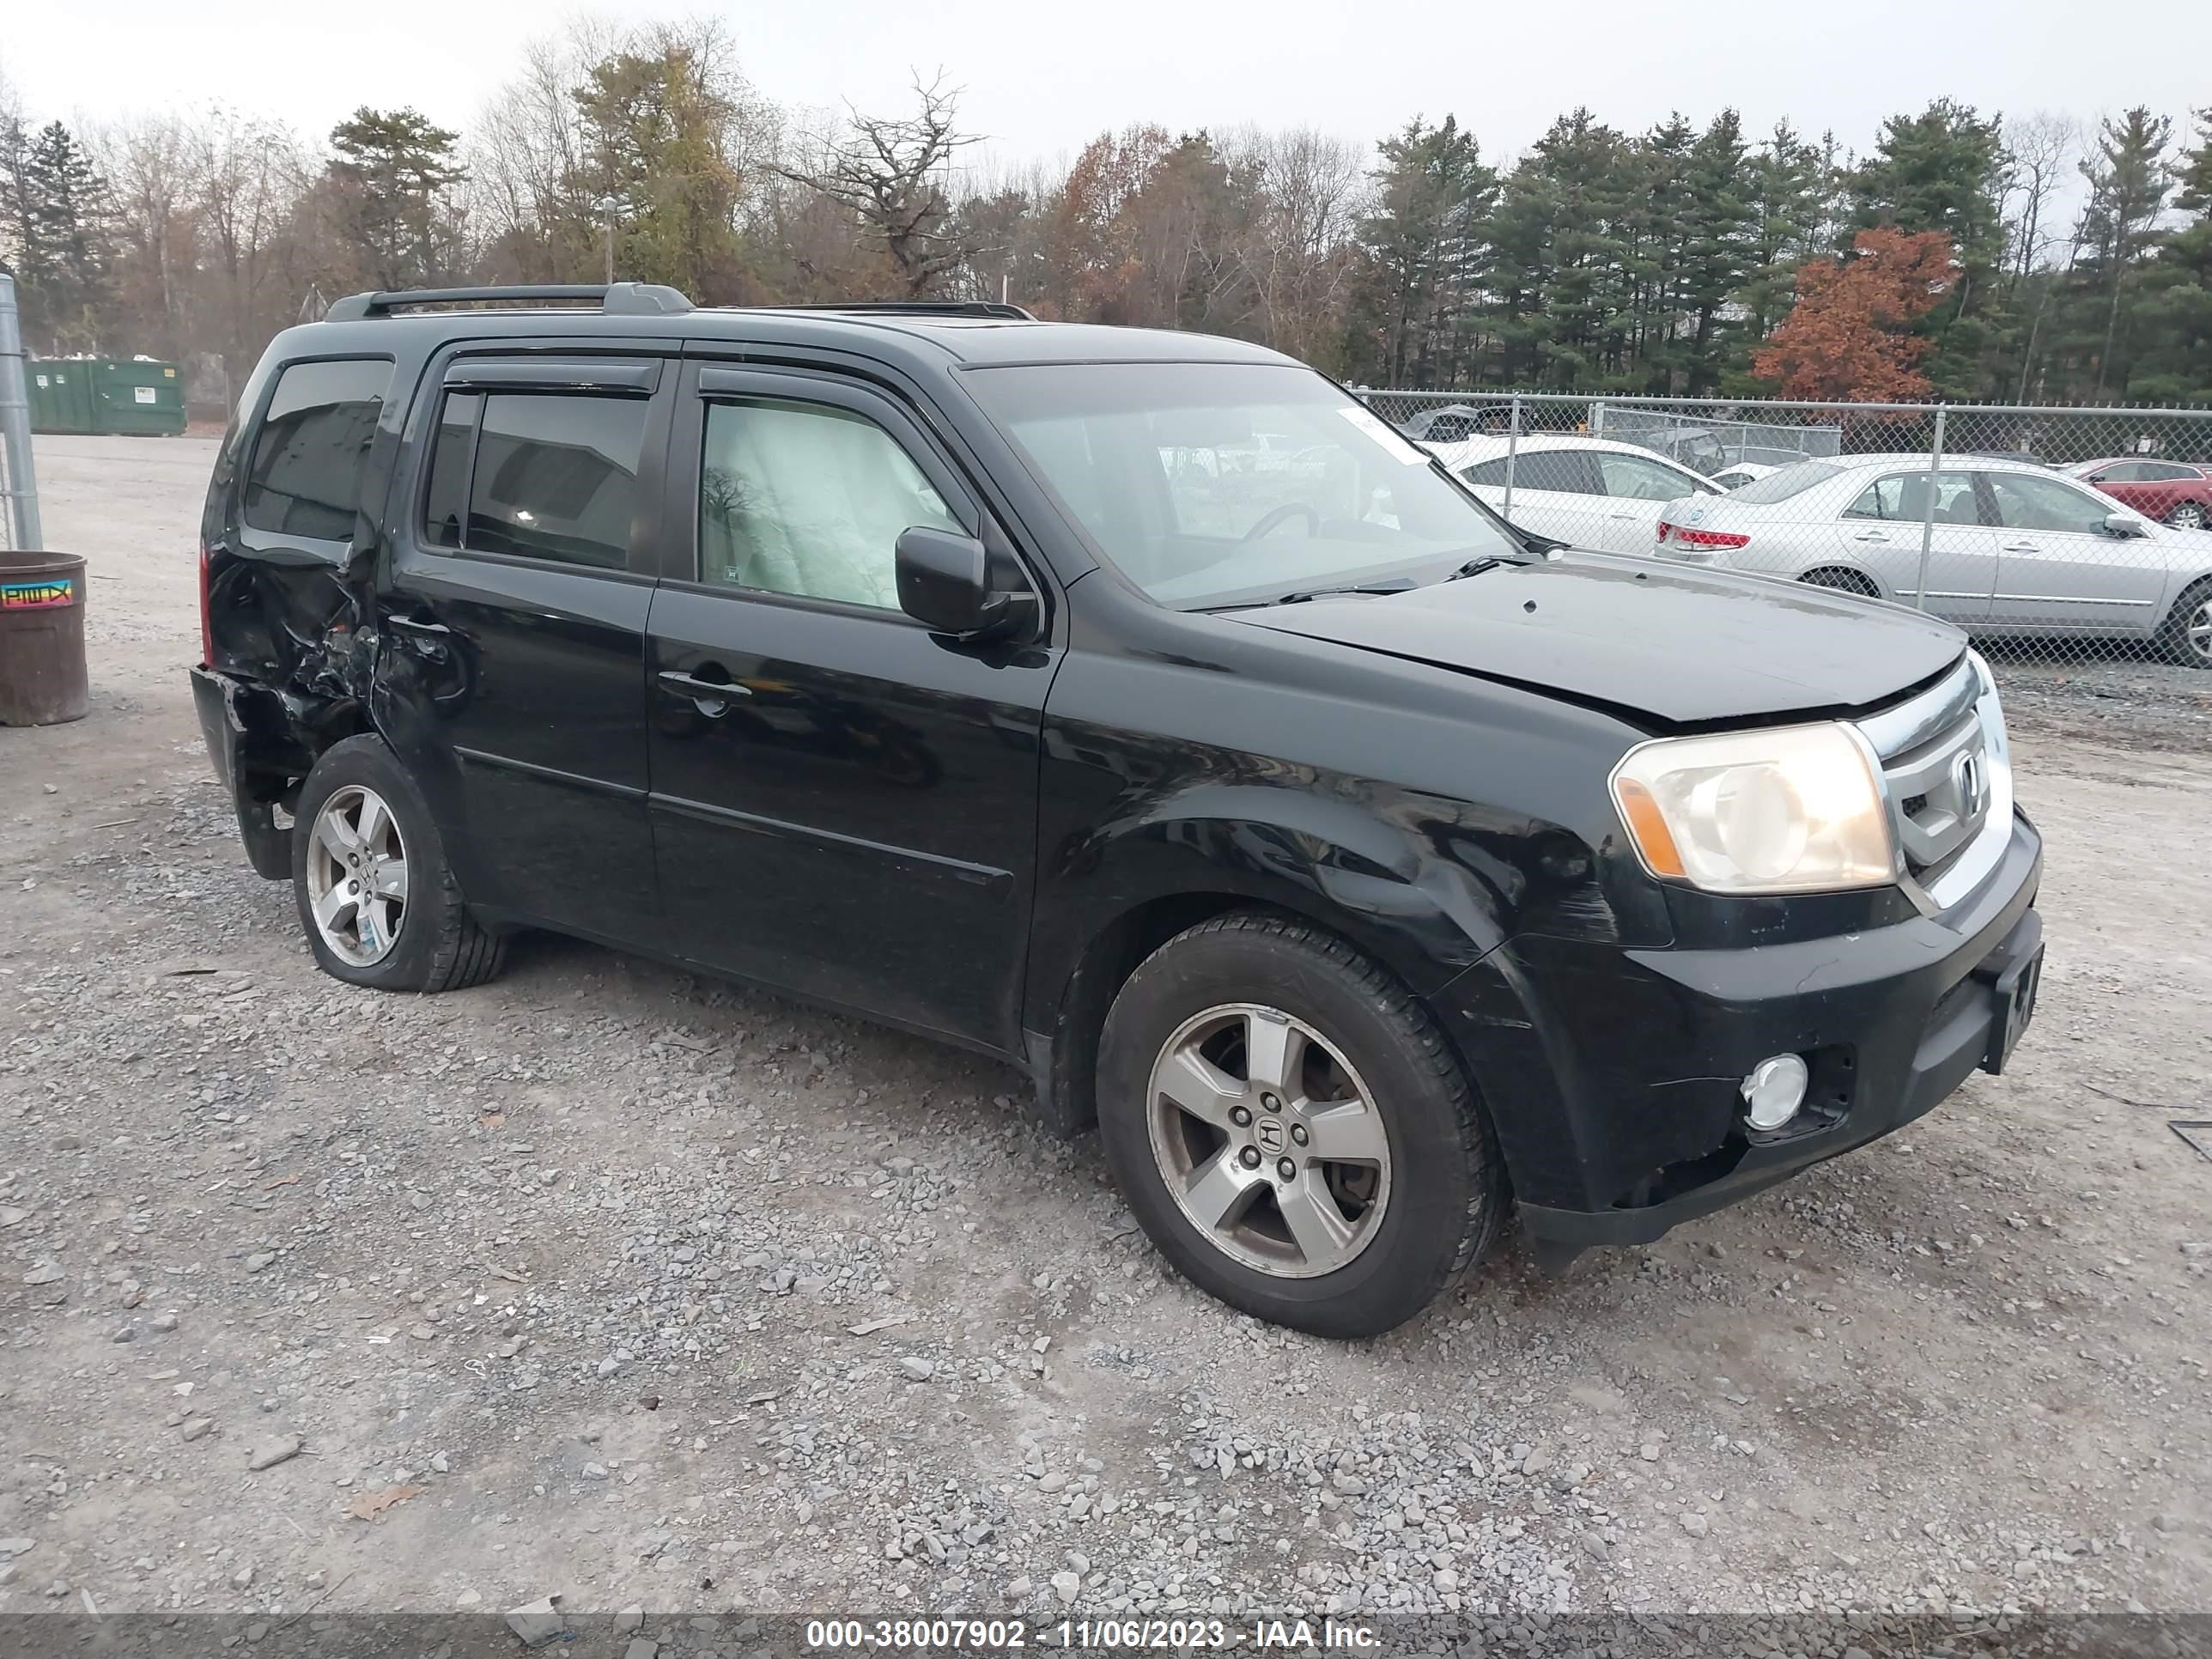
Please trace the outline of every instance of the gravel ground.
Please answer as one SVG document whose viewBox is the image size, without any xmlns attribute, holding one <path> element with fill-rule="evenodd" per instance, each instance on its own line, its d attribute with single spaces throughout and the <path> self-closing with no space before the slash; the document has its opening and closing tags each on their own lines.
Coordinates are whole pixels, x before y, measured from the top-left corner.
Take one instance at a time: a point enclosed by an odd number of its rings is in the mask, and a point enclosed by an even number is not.
<svg viewBox="0 0 2212 1659">
<path fill-rule="evenodd" d="M 1644 1249 L 1591 1254 L 1560 1279 L 1535 1273 L 1519 1240 L 1421 1320 L 1380 1341 L 1333 1345 L 1240 1319 L 1170 1276 L 1105 1182 L 1094 1139 L 1057 1144 L 1020 1122 L 1017 1075 L 958 1054 L 576 943 L 528 939 L 493 986 L 427 1000 L 352 990 L 314 971 L 285 888 L 251 876 L 202 750 L 182 671 L 197 653 L 191 531 L 212 443 L 45 440 L 39 454 L 50 540 L 91 556 L 92 717 L 0 742 L 0 1610 L 203 1611 L 279 1622 L 307 1611 L 642 1607 L 674 1652 L 687 1618 L 738 1610 L 1285 1612 L 1933 1611 L 1966 1628 L 2007 1613 L 2212 1609 L 2212 1399 L 2206 1376 L 2212 1165 L 2166 1126 L 2203 1116 L 2212 892 L 2198 860 L 2212 778 L 2203 744 L 2123 747 L 2112 733 L 2139 695 L 2130 666 L 2017 688 L 2024 795 L 2047 833 L 2050 962 L 2039 1022 L 2005 1079 L 1981 1077 L 1911 1130 Z"/>
</svg>

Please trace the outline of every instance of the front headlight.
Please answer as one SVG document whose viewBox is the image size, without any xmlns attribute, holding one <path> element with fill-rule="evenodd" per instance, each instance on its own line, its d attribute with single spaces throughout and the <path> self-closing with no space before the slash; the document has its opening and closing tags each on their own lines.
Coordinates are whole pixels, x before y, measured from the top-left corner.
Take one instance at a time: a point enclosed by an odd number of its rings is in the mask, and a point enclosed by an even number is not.
<svg viewBox="0 0 2212 1659">
<path fill-rule="evenodd" d="M 1844 724 L 1825 723 L 1650 741 L 1628 752 L 1610 780 L 1616 804 L 1644 866 L 1654 875 L 1724 894 L 1778 894 L 1872 887 L 1896 879 L 1894 848 L 1878 780 L 1865 745 Z"/>
</svg>

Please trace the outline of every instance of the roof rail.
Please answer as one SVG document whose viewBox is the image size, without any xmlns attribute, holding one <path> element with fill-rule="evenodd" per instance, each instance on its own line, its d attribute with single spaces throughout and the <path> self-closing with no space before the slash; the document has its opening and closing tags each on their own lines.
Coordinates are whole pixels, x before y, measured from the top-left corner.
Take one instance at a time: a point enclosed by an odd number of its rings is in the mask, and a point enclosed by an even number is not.
<svg viewBox="0 0 2212 1659">
<path fill-rule="evenodd" d="M 939 301 L 910 300 L 793 304 L 769 308 L 864 313 L 964 316 L 1022 320 L 1037 320 L 1027 309 L 1010 303 L 980 301 Z"/>
<path fill-rule="evenodd" d="M 551 284 L 462 287 L 363 293 L 342 297 L 330 306 L 322 320 L 335 321 L 389 316 L 399 311 L 434 308 L 455 308 L 503 303 L 516 303 L 568 307 L 592 305 L 605 315 L 644 315 L 680 314 L 694 309 L 689 299 L 676 289 L 662 285 L 625 282 L 609 284 Z"/>
</svg>

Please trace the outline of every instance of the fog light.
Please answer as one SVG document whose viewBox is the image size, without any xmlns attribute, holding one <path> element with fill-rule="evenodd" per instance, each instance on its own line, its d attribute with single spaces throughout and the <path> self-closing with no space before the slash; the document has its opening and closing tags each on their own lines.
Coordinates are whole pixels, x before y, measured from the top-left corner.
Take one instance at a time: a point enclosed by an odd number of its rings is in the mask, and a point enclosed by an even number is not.
<svg viewBox="0 0 2212 1659">
<path fill-rule="evenodd" d="M 1764 1060 L 1747 1075 L 1741 1087 L 1749 1122 L 1759 1130 L 1772 1130 L 1784 1125 L 1796 1115 L 1803 1102 L 1809 1075 L 1805 1061 L 1795 1054 L 1784 1054 Z"/>
</svg>

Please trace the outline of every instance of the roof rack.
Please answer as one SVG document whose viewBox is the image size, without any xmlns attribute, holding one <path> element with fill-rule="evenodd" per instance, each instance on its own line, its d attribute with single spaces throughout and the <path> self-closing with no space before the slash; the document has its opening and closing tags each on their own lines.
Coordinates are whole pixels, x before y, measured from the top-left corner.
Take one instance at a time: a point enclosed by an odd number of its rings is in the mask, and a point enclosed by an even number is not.
<svg viewBox="0 0 2212 1659">
<path fill-rule="evenodd" d="M 625 282 L 609 284 L 552 284 L 463 287 L 362 293 L 343 297 L 331 304 L 323 318 L 327 321 L 386 317 L 397 312 L 433 308 L 457 308 L 497 304 L 530 304 L 572 307 L 588 304 L 606 315 L 665 315 L 688 313 L 695 307 L 679 290 L 663 285 Z"/>
<path fill-rule="evenodd" d="M 845 313 L 953 316 L 963 316 L 1033 321 L 1037 319 L 1024 308 L 1010 303 L 980 301 L 936 301 L 912 300 L 811 303 L 781 306 L 770 308 Z"/>
</svg>

